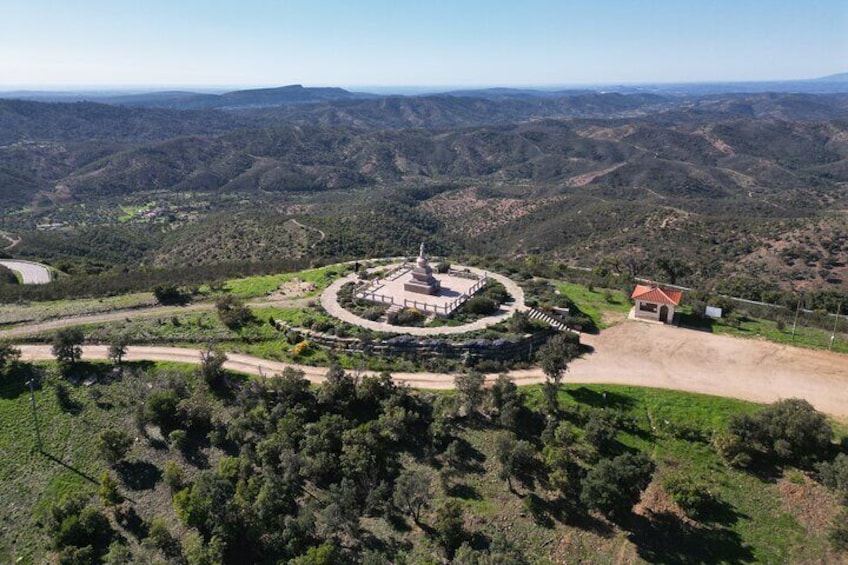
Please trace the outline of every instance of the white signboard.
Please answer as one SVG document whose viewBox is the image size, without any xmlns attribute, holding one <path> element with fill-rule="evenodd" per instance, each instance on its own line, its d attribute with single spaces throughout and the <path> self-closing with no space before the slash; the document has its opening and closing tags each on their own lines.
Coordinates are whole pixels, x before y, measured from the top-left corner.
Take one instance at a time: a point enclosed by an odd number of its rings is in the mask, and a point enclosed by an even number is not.
<svg viewBox="0 0 848 565">
<path fill-rule="evenodd" d="M 710 318 L 716 319 L 720 319 L 722 316 L 722 309 L 717 307 L 710 306 L 706 306 L 705 315 Z"/>
</svg>

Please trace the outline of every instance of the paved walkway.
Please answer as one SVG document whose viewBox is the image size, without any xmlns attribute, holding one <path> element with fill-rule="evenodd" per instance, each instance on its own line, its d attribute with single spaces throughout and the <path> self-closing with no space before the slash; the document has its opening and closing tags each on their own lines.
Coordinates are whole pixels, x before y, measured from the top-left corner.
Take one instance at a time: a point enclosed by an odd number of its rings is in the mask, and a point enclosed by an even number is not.
<svg viewBox="0 0 848 565">
<path fill-rule="evenodd" d="M 447 327 L 415 327 L 397 326 L 375 321 L 367 320 L 354 314 L 343 308 L 338 302 L 338 293 L 342 286 L 349 282 L 359 282 L 358 276 L 354 273 L 333 282 L 321 295 L 321 305 L 329 314 L 350 324 L 378 332 L 393 333 L 401 333 L 419 336 L 432 336 L 452 334 L 460 334 L 485 328 L 501 322 L 507 319 L 516 311 L 526 311 L 524 293 L 520 286 L 507 277 L 472 267 L 456 266 L 457 268 L 466 269 L 480 276 L 484 274 L 504 285 L 507 291 L 515 299 L 512 303 L 502 305 L 499 311 L 495 314 L 461 326 Z"/>
</svg>

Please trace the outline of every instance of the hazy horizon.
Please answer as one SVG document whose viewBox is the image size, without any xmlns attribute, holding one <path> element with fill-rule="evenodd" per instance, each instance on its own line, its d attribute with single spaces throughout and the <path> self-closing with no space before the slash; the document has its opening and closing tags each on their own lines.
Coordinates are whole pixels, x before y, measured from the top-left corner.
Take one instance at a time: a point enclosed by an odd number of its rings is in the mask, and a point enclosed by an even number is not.
<svg viewBox="0 0 848 565">
<path fill-rule="evenodd" d="M 434 93 L 452 90 L 500 89 L 522 89 L 544 91 L 551 91 L 573 89 L 594 89 L 619 86 L 626 87 L 655 86 L 743 84 L 798 82 L 817 80 L 843 74 L 848 75 L 848 72 L 839 72 L 828 75 L 811 77 L 766 79 L 754 81 L 732 80 L 647 82 L 639 81 L 613 81 L 606 83 L 536 84 L 513 84 L 497 83 L 475 84 L 423 84 L 401 85 L 381 84 L 369 85 L 319 84 L 304 84 L 296 82 L 287 84 L 235 84 L 231 85 L 189 84 L 174 84 L 124 85 L 120 84 L 64 85 L 0 85 L 0 92 L 26 91 L 56 93 L 112 92 L 117 93 L 142 93 L 180 91 L 189 91 L 197 93 L 221 93 L 239 90 L 278 88 L 297 85 L 307 88 L 337 87 L 350 91 L 378 94 L 395 93 Z"/>
<path fill-rule="evenodd" d="M 350 88 L 450 88 L 566 86 L 575 87 L 621 84 L 673 84 L 780 81 L 813 78 L 844 72 L 848 54 L 848 4 L 840 0 L 800 3 L 789 0 L 774 0 L 764 10 L 758 3 L 720 0 L 710 3 L 657 0 L 646 5 L 614 0 L 598 0 L 590 4 L 556 0 L 530 0 L 520 5 L 478 0 L 455 2 L 436 0 L 424 4 L 389 0 L 309 2 L 246 0 L 237 5 L 219 1 L 187 0 L 177 3 L 160 0 L 124 5 L 106 0 L 85 0 L 67 4 L 44 0 L 6 0 L 0 25 L 0 89 L 51 89 L 248 88 L 298 84 Z"/>
</svg>

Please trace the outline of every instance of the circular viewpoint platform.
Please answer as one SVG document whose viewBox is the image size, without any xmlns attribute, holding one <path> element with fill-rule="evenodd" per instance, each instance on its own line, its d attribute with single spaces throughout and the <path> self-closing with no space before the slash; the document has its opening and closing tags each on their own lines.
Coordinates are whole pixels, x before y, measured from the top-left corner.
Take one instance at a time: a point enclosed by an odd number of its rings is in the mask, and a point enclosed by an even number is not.
<svg viewBox="0 0 848 565">
<path fill-rule="evenodd" d="M 417 327 L 401 326 L 365 319 L 341 307 L 338 301 L 338 292 L 346 283 L 360 283 L 358 275 L 353 273 L 335 281 L 322 293 L 320 301 L 322 306 L 330 315 L 350 324 L 378 332 L 405 334 L 419 336 L 433 336 L 465 333 L 486 328 L 508 319 L 514 312 L 527 310 L 523 289 L 516 283 L 505 276 L 488 272 L 478 268 L 455 265 L 454 269 L 471 273 L 477 276 L 479 280 L 491 279 L 500 282 L 513 298 L 512 302 L 501 305 L 500 309 L 494 314 L 460 326 L 442 327 Z M 446 293 L 446 297 L 428 297 L 426 300 L 439 304 L 439 300 L 454 300 L 453 296 Z M 406 300 L 408 306 L 410 298 L 399 297 L 400 303 Z M 397 263 L 388 267 L 399 269 L 403 266 Z M 419 300 L 423 303 L 425 299 L 423 295 Z"/>
</svg>

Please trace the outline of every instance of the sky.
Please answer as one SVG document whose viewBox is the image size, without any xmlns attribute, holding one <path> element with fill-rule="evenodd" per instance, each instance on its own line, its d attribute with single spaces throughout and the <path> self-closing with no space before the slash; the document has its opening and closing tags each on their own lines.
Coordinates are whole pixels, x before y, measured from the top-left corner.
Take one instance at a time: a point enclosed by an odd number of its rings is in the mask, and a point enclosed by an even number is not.
<svg viewBox="0 0 848 565">
<path fill-rule="evenodd" d="M 774 80 L 811 78 L 848 71 L 848 0 L 232 0 L 0 0 L 0 87 L 267 86 L 298 84 L 309 86 L 533 86 Z"/>
</svg>

